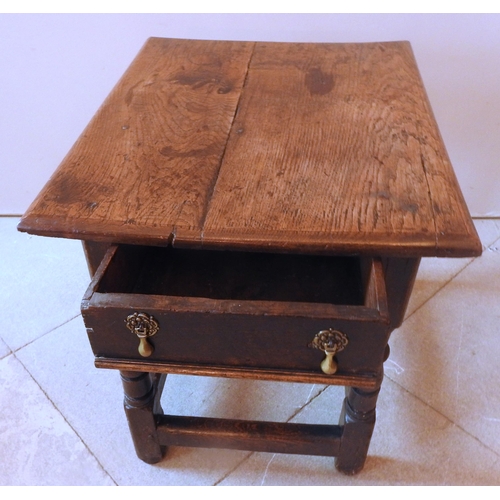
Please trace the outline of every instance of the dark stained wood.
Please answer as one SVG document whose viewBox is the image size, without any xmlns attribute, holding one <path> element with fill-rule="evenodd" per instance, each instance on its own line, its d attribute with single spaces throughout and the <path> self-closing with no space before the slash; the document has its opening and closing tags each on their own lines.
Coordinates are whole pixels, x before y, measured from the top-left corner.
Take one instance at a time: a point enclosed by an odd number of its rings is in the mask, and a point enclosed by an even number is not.
<svg viewBox="0 0 500 500">
<path fill-rule="evenodd" d="M 124 407 L 137 455 L 141 460 L 151 464 L 156 463 L 162 459 L 164 450 L 160 444 L 156 431 L 156 414 L 161 414 L 162 412 L 158 401 L 161 394 L 162 384 L 165 379 L 153 378 L 150 373 L 142 372 L 129 372 L 122 371 L 121 374 L 122 383 L 124 388 Z"/>
<path fill-rule="evenodd" d="M 382 258 L 387 294 L 387 298 L 391 323 L 391 329 L 397 328 L 402 324 L 408 303 L 410 299 L 420 262 L 419 258 Z"/>
<path fill-rule="evenodd" d="M 340 451 L 335 461 L 335 465 L 338 470 L 348 475 L 353 475 L 361 471 L 365 463 L 368 450 L 376 419 L 376 404 L 380 388 L 370 391 L 366 391 L 356 387 L 348 387 L 346 390 L 346 396 L 344 400 L 339 423 L 343 430 Z"/>
<path fill-rule="evenodd" d="M 339 257 L 296 254 L 277 254 L 271 253 L 192 250 L 158 247 L 142 247 L 144 252 L 137 262 L 146 262 L 136 280 L 132 292 L 136 294 L 163 295 L 181 297 L 201 297 L 218 300 L 317 303 L 343 305 L 364 305 L 364 297 L 361 281 L 361 272 L 360 259 L 356 257 Z M 107 292 L 122 292 L 114 288 L 107 288 Z M 134 264 L 132 261 L 128 267 L 133 268 Z"/>
<path fill-rule="evenodd" d="M 95 364 L 96 368 L 123 370 L 121 371 L 141 371 L 145 370 L 156 373 L 219 377 L 230 378 L 247 378 L 253 380 L 260 380 L 269 381 L 335 385 L 342 386 L 355 386 L 367 390 L 373 389 L 379 386 L 380 382 L 378 374 L 363 373 L 349 374 L 337 373 L 333 375 L 326 375 L 320 371 L 310 372 L 300 372 L 296 370 L 291 371 L 282 369 L 276 370 L 242 367 L 217 366 L 213 365 L 205 366 L 199 364 L 179 363 L 142 360 L 133 361 L 116 358 L 96 357 Z"/>
<path fill-rule="evenodd" d="M 95 357 L 143 360 L 138 351 L 139 340 L 125 326 L 126 317 L 133 312 L 144 312 L 155 317 L 160 329 L 149 341 L 155 350 L 148 361 L 183 363 L 194 365 L 257 368 L 267 370 L 282 369 L 307 374 L 321 371 L 320 364 L 324 357 L 323 351 L 311 348 L 310 344 L 318 332 L 332 328 L 347 335 L 349 342 L 345 349 L 336 355 L 340 375 L 369 374 L 379 371 L 390 331 L 385 286 L 381 260 L 369 259 L 366 298 L 355 298 L 354 304 L 336 305 L 337 288 L 350 287 L 349 280 L 356 281 L 356 272 L 348 265 L 349 274 L 328 272 L 328 261 L 334 271 L 339 258 L 344 267 L 344 259 L 336 257 L 315 258 L 311 261 L 305 256 L 298 260 L 296 270 L 292 265 L 295 261 L 282 256 L 290 266 L 289 274 L 281 265 L 279 274 L 267 273 L 272 286 L 267 286 L 263 295 L 261 281 L 267 280 L 251 267 L 239 266 L 235 253 L 212 252 L 210 263 L 217 269 L 215 258 L 228 268 L 222 272 L 223 280 L 213 279 L 207 289 L 205 276 L 201 283 L 189 274 L 189 259 L 197 257 L 191 254 L 179 269 L 185 270 L 185 281 L 179 292 L 177 283 L 170 283 L 172 276 L 170 266 L 165 264 L 172 257 L 175 267 L 179 254 L 152 259 L 137 246 L 110 248 L 82 303 L 82 313 Z M 141 280 L 141 275 L 150 276 L 149 267 L 160 277 L 165 270 L 167 278 L 161 286 L 153 279 L 153 294 L 148 293 L 147 280 Z M 300 288 L 308 289 L 307 281 L 311 276 L 316 287 L 326 287 L 327 294 L 313 290 L 309 299 Z M 281 285 L 295 292 L 296 302 L 287 292 L 283 301 Z M 270 258 L 273 265 L 278 265 L 272 255 L 262 254 L 258 266 Z M 330 295 L 333 303 L 314 302 Z M 324 282 L 315 270 L 316 264 L 326 278 Z M 231 273 L 238 279 L 228 287 L 226 281 L 231 280 Z M 340 280 L 336 286 L 331 286 L 334 279 Z M 163 255 L 170 250 L 158 249 Z M 362 270 L 358 258 L 358 273 Z M 306 267 L 308 277 L 301 272 Z M 341 303 L 347 298 L 341 293 Z M 215 298 L 205 296 L 214 293 Z"/>
<path fill-rule="evenodd" d="M 82 313 L 98 368 L 120 369 L 125 393 L 124 405 L 137 455 L 149 464 L 161 460 L 165 445 L 223 447 L 261 451 L 336 456 L 336 469 L 351 475 L 363 468 L 375 422 L 375 409 L 391 332 L 402 322 L 421 256 L 459 257 L 480 255 L 482 248 L 453 172 L 408 42 L 345 44 L 264 43 L 182 40 L 153 38 L 149 40 L 22 219 L 18 229 L 35 234 L 82 239 L 92 280 L 82 302 Z M 325 384 L 348 386 L 339 425 L 330 426 L 164 416 L 160 398 L 167 373 Z M 319 368 L 326 353 L 310 345 L 317 332 L 338 329 L 349 338 L 346 347 L 334 355 L 339 371 L 329 376 Z M 160 329 L 147 342 L 152 351 L 147 358 L 138 353 L 139 338 L 126 327 L 126 317 L 139 312 L 153 316 Z"/>
<path fill-rule="evenodd" d="M 310 373 L 321 373 L 320 364 L 325 356 L 321 350 L 308 347 L 318 332 L 332 328 L 342 331 L 349 339 L 349 345 L 336 356 L 340 375 L 370 374 L 376 371 L 382 362 L 389 335 L 387 324 L 326 317 L 318 320 L 305 318 L 255 315 L 163 312 L 159 309 L 123 307 L 119 308 L 101 307 L 84 312 L 90 342 L 95 356 L 139 361 L 143 359 L 138 352 L 139 340 L 125 328 L 125 319 L 133 312 L 145 312 L 154 316 L 160 325 L 160 331 L 148 341 L 154 346 L 154 351 L 147 361 L 182 363 L 193 365 L 238 367 L 293 371 L 306 375 Z"/>
<path fill-rule="evenodd" d="M 165 385 L 167 374 L 165 373 L 150 373 L 152 383 L 155 393 L 154 404 L 153 411 L 155 415 L 163 415 L 164 413 L 163 409 L 161 405 L 161 401 L 160 399 Z"/>
<path fill-rule="evenodd" d="M 165 445 L 188 446 L 215 448 L 239 449 L 263 452 L 331 456 L 336 456 L 339 452 L 342 430 L 340 426 L 249 421 L 194 417 L 173 416 L 167 415 L 159 418 L 158 433 L 160 442 Z"/>
<path fill-rule="evenodd" d="M 283 252 L 380 254 L 403 257 L 480 255 L 481 248 L 434 119 L 409 43 L 328 44 L 219 42 L 153 38 L 149 40 L 22 220 L 18 229 L 31 233 L 112 242 L 218 248 Z"/>
<path fill-rule="evenodd" d="M 109 247 L 109 243 L 102 242 L 82 241 L 83 248 L 89 271 L 91 278 L 95 273 L 106 253 Z"/>
</svg>

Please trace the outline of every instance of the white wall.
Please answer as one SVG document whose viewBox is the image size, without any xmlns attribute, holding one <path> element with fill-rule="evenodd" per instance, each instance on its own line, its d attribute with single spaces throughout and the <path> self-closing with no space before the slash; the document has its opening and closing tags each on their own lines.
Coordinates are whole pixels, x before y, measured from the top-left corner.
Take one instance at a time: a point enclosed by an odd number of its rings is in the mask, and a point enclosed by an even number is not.
<svg viewBox="0 0 500 500">
<path fill-rule="evenodd" d="M 474 216 L 500 216 L 500 15 L 452 15 L 322 14 L 318 15 L 228 14 L 35 15 L 31 14 L 12 15 L 2 14 L 0 19 L 0 172 L 2 183 L 0 194 L 0 214 L 20 214 L 24 211 L 57 166 L 105 97 L 149 36 L 191 38 L 319 42 L 349 42 L 407 40 L 411 42 L 439 125 L 471 212 Z"/>
</svg>

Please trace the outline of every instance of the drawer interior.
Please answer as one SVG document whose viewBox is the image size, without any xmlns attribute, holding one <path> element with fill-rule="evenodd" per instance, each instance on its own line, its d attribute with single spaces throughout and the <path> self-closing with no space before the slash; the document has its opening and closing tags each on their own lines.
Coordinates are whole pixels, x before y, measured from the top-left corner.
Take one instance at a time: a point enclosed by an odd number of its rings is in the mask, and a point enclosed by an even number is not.
<svg viewBox="0 0 500 500">
<path fill-rule="evenodd" d="M 170 247 L 159 247 L 119 245 L 100 279 L 96 292 L 102 293 L 123 293 L 185 297 L 199 297 L 221 300 L 254 301 L 276 301 L 337 304 L 342 305 L 365 305 L 369 268 L 365 260 L 358 257 L 345 257 L 227 251 L 179 249 Z"/>
</svg>

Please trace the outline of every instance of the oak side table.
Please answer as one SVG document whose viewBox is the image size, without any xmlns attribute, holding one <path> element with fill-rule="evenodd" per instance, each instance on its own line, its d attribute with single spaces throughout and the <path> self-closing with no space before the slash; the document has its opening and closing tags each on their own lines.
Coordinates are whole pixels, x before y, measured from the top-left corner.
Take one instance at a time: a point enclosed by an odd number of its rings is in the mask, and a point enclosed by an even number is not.
<svg viewBox="0 0 500 500">
<path fill-rule="evenodd" d="M 125 409 L 138 457 L 151 464 L 160 461 L 167 445 L 232 448 L 273 452 L 334 456 L 337 469 L 351 475 L 363 468 L 375 420 L 375 409 L 391 332 L 401 324 L 421 257 L 469 257 L 481 254 L 481 245 L 451 167 L 408 42 L 349 44 L 258 43 L 150 38 L 18 225 L 20 230 L 37 235 L 82 239 L 92 279 L 81 305 L 97 368 L 120 369 L 125 393 Z M 167 373 L 342 385 L 347 388 L 339 425 L 312 425 L 165 415 L 159 401 Z"/>
</svg>

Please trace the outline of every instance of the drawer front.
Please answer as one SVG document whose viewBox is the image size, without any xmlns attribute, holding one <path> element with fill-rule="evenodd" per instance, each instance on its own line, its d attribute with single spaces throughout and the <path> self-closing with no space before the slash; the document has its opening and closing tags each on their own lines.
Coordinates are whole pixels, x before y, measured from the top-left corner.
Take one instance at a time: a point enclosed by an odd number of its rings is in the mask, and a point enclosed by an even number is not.
<svg viewBox="0 0 500 500">
<path fill-rule="evenodd" d="M 216 300 L 199 297 L 178 297 L 118 292 L 109 283 L 128 271 L 123 262 L 113 270 L 107 269 L 112 261 L 112 255 L 104 259 L 82 303 L 82 313 L 95 357 L 121 360 L 171 363 L 220 367 L 244 367 L 277 370 L 290 370 L 322 373 L 321 364 L 325 357 L 324 347 L 314 340 L 320 332 L 336 331 L 341 341 L 335 354 L 338 374 L 376 373 L 381 368 L 389 335 L 389 320 L 386 311 L 382 264 L 371 265 L 371 279 L 367 279 L 365 305 L 342 305 L 265 301 Z M 154 325 L 152 335 L 146 339 L 141 339 L 147 332 L 140 329 L 135 330 L 128 319 L 136 314 L 150 319 Z M 107 280 L 106 287 L 100 284 Z"/>
<path fill-rule="evenodd" d="M 110 306 L 103 308 L 88 308 L 83 314 L 93 352 L 99 357 L 141 360 L 145 359 L 139 352 L 140 339 L 126 327 L 126 318 L 135 312 L 145 312 L 158 322 L 158 331 L 147 340 L 154 350 L 147 361 L 156 361 L 195 363 L 206 365 L 256 367 L 261 368 L 318 371 L 325 354 L 321 350 L 310 346 L 318 332 L 331 329 L 342 332 L 347 337 L 347 345 L 336 356 L 339 372 L 373 372 L 381 366 L 388 337 L 387 325 L 379 321 L 366 321 L 332 318 L 314 318 L 271 316 L 206 312 L 177 312 L 151 308 L 131 309 Z"/>
</svg>

